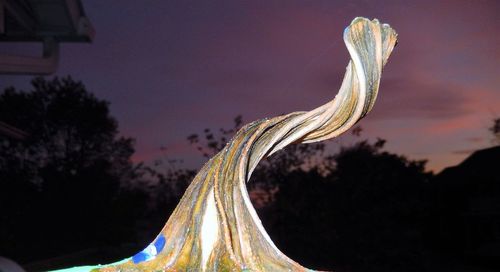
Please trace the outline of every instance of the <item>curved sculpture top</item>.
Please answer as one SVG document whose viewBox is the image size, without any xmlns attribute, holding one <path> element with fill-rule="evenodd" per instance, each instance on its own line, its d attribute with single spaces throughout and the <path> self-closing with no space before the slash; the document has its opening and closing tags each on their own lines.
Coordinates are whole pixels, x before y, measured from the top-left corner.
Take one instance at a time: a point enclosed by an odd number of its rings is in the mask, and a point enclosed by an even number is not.
<svg viewBox="0 0 500 272">
<path fill-rule="evenodd" d="M 274 244 L 264 229 L 250 201 L 245 184 L 259 161 L 290 144 L 309 143 L 324 140 L 337 136 L 351 127 L 371 110 L 377 95 L 382 69 L 396 44 L 397 34 L 389 25 L 358 17 L 345 29 L 344 40 L 351 58 L 339 92 L 333 100 L 309 112 L 296 112 L 277 117 L 258 120 L 244 126 L 222 150 L 205 164 L 190 185 L 164 227 L 153 243 L 135 256 L 113 265 L 94 267 L 95 271 L 309 271 L 283 254 Z"/>
</svg>

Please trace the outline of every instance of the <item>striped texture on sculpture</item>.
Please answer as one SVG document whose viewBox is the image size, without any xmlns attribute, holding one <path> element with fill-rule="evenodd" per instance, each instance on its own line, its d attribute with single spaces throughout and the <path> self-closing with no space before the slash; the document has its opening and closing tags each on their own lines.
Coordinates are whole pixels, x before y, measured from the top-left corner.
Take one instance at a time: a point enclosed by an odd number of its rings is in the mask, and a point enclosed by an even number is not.
<svg viewBox="0 0 500 272">
<path fill-rule="evenodd" d="M 133 257 L 112 265 L 92 267 L 86 267 L 98 271 L 309 271 L 283 254 L 274 244 L 264 229 L 250 201 L 245 185 L 259 161 L 290 144 L 310 143 L 324 140 L 337 136 L 351 127 L 371 110 L 376 99 L 382 70 L 396 43 L 397 33 L 388 25 L 379 23 L 376 19 L 371 21 L 364 18 L 355 18 L 344 32 L 344 40 L 351 58 L 339 92 L 333 100 L 309 112 L 296 112 L 281 116 L 259 120 L 246 125 L 240 129 L 226 147 L 205 164 L 190 185 L 163 229 L 151 245 Z"/>
</svg>

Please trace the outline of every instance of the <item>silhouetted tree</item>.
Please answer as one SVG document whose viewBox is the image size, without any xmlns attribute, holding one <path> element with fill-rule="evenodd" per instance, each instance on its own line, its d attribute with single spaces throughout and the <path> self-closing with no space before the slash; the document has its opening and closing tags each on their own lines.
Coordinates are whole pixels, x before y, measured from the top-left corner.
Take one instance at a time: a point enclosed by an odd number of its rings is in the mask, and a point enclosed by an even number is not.
<svg viewBox="0 0 500 272">
<path fill-rule="evenodd" d="M 500 145 L 500 118 L 497 118 L 493 120 L 493 125 L 489 129 L 493 135 L 494 139 L 493 140 L 494 144 L 496 144 Z"/>
<path fill-rule="evenodd" d="M 153 200 L 151 212 L 148 222 L 148 242 L 155 238 L 158 233 L 163 227 L 166 221 L 177 205 L 185 191 L 191 182 L 197 172 L 196 170 L 182 167 L 183 160 L 172 159 L 165 155 L 163 158 L 157 159 L 154 163 L 154 167 L 149 167 L 150 174 L 151 178 L 150 193 Z M 166 147 L 160 149 L 166 153 Z"/>
<path fill-rule="evenodd" d="M 242 116 L 239 115 L 234 118 L 233 123 L 234 121 L 233 127 L 228 129 L 223 128 L 219 128 L 219 132 L 214 132 L 209 128 L 205 128 L 203 131 L 203 137 L 195 133 L 187 137 L 187 139 L 191 145 L 195 146 L 198 151 L 202 154 L 202 156 L 208 159 L 212 157 L 221 150 L 222 150 L 230 138 L 240 129 L 243 122 Z"/>
<path fill-rule="evenodd" d="M 412 161 L 401 156 L 382 151 L 385 141 L 380 139 L 373 144 L 363 141 L 341 149 L 340 153 L 324 158 L 331 161 L 336 166 L 329 175 L 323 176 L 315 169 L 307 171 L 294 171 L 283 177 L 287 182 L 281 184 L 274 203 L 262 211 L 265 225 L 278 246 L 295 259 L 308 266 L 320 269 L 330 269 L 341 266 L 350 271 L 422 271 L 425 265 L 425 253 L 423 241 L 424 227 L 421 221 L 426 218 L 427 210 L 426 186 L 431 174 L 424 171 L 425 161 Z"/>
<path fill-rule="evenodd" d="M 19 260 L 32 260 L 43 255 L 52 256 L 98 245 L 109 245 L 133 239 L 133 228 L 134 216 L 139 216 L 141 208 L 139 203 L 145 203 L 146 195 L 138 190 L 128 190 L 128 185 L 140 178 L 141 171 L 129 160 L 134 151 L 132 139 L 119 136 L 117 120 L 110 116 L 108 102 L 98 99 L 86 89 L 83 84 L 68 77 L 60 79 L 56 78 L 49 80 L 37 78 L 32 81 L 33 90 L 29 92 L 8 88 L 0 94 L 0 120 L 25 132 L 28 136 L 23 140 L 1 136 L 0 143 L 0 212 L 1 216 L 0 237 L 0 251 L 12 255 Z"/>
</svg>

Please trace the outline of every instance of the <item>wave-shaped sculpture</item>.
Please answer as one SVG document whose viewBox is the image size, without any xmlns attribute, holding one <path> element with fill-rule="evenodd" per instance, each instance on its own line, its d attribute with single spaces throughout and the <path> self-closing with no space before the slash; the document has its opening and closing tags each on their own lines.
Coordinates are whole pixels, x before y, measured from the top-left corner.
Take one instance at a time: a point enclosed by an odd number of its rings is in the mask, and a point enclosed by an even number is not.
<svg viewBox="0 0 500 272">
<path fill-rule="evenodd" d="M 244 126 L 222 150 L 205 164 L 190 185 L 163 229 L 151 245 L 133 257 L 112 265 L 86 268 L 93 268 L 97 271 L 310 271 L 284 255 L 274 244 L 263 227 L 250 201 L 245 184 L 259 161 L 290 144 L 309 143 L 332 138 L 346 131 L 370 111 L 376 99 L 382 70 L 396 43 L 397 33 L 388 25 L 358 17 L 345 29 L 344 40 L 351 58 L 339 92 L 333 100 L 309 112 L 296 112 L 278 117 L 262 119 Z"/>
</svg>

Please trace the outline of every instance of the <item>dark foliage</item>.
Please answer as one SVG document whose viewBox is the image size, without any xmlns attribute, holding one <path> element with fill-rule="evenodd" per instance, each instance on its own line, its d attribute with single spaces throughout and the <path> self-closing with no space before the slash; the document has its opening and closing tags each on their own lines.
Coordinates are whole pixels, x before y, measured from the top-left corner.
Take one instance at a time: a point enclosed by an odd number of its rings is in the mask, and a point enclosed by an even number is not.
<svg viewBox="0 0 500 272">
<path fill-rule="evenodd" d="M 273 205 L 263 212 L 267 227 L 279 246 L 292 257 L 311 267 L 320 269 L 347 268 L 352 271 L 421 271 L 426 269 L 426 259 L 423 241 L 424 229 L 422 223 L 428 211 L 426 192 L 430 175 L 424 171 L 424 161 L 410 161 L 403 157 L 381 151 L 384 142 L 380 140 L 373 144 L 363 141 L 342 150 L 334 156 L 326 159 L 334 160 L 335 170 L 323 177 L 316 170 L 291 172 L 287 178 L 287 183 L 281 185 Z"/>
<path fill-rule="evenodd" d="M 24 132 L 27 136 L 23 140 L 0 135 L 0 210 L 2 226 L 0 228 L 0 252 L 6 252 L 12 257 L 22 261 L 30 261 L 36 258 L 59 255 L 91 247 L 121 243 L 125 237 L 134 237 L 133 221 L 141 213 L 133 203 L 144 202 L 146 195 L 139 190 L 128 190 L 125 186 L 138 177 L 138 170 L 131 164 L 130 157 L 134 152 L 132 139 L 118 136 L 117 121 L 109 115 L 109 103 L 98 99 L 86 90 L 84 85 L 69 78 L 46 80 L 38 77 L 32 81 L 33 91 L 29 92 L 18 91 L 13 88 L 6 89 L 0 96 L 0 120 Z M 26 252 L 39 252 L 34 254 Z"/>
<path fill-rule="evenodd" d="M 490 131 L 493 135 L 493 143 L 496 144 L 500 145 L 500 118 L 497 118 L 493 120 L 493 124 L 489 129 Z"/>
<path fill-rule="evenodd" d="M 485 265 L 500 269 L 500 176 L 497 171 L 500 160 L 500 146 L 497 146 L 477 151 L 457 166 L 447 168 L 433 178 L 432 187 L 433 205 L 431 222 L 435 223 L 429 233 L 433 247 L 438 250 L 440 256 L 453 257 L 458 257 L 468 263 Z"/>
</svg>

